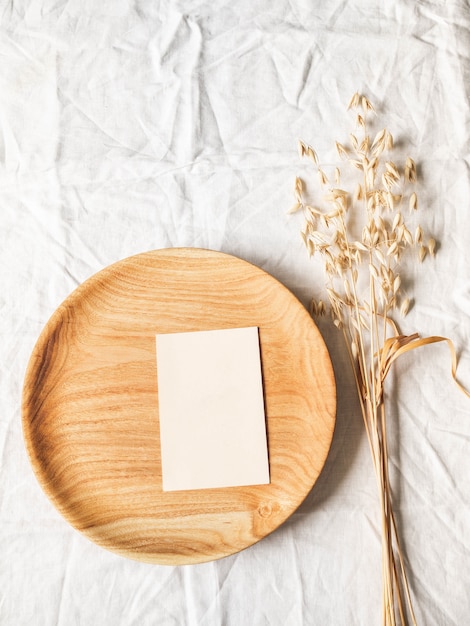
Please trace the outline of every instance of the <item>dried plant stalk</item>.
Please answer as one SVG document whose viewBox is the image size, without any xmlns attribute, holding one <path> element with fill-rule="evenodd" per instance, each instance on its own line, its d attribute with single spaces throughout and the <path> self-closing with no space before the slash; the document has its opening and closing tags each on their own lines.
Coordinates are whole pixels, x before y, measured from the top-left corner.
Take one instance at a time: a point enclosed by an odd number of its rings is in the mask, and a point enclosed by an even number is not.
<svg viewBox="0 0 470 626">
<path fill-rule="evenodd" d="M 418 208 L 418 197 L 412 187 L 418 178 L 414 160 L 407 157 L 403 166 L 398 165 L 390 158 L 394 145 L 393 137 L 386 128 L 379 130 L 373 138 L 369 133 L 369 116 L 375 114 L 375 109 L 366 97 L 355 93 L 347 108 L 355 111 L 357 130 L 350 135 L 349 145 L 335 142 L 336 151 L 343 164 L 350 167 L 357 177 L 352 194 L 341 188 L 341 169 L 335 166 L 334 174 L 335 186 L 331 186 L 323 199 L 326 204 L 324 210 L 314 206 L 305 199 L 305 183 L 298 177 L 295 182 L 295 204 L 290 212 L 303 211 L 305 221 L 301 234 L 309 255 L 319 255 L 323 261 L 327 279 L 326 286 L 333 322 L 343 332 L 353 370 L 379 490 L 381 514 L 383 576 L 383 625 L 396 626 L 416 623 L 405 564 L 392 505 L 392 494 L 389 475 L 386 410 L 384 399 L 384 383 L 393 363 L 404 353 L 428 344 L 447 341 L 452 357 L 452 375 L 456 381 L 456 356 L 452 341 L 442 337 L 420 338 L 418 334 L 402 335 L 392 317 L 398 309 L 405 316 L 410 307 L 411 299 L 403 293 L 399 270 L 402 257 L 409 249 L 416 248 L 416 259 L 423 261 L 427 255 L 434 256 L 437 242 L 431 238 L 424 245 L 422 228 L 418 225 L 411 232 L 405 221 L 404 208 L 408 207 L 412 215 Z M 321 187 L 329 186 L 327 174 L 320 166 L 317 154 L 312 147 L 300 141 L 299 146 L 300 155 L 311 158 Z M 320 316 L 327 310 L 323 301 L 312 301 L 311 312 Z M 468 393 L 458 382 L 461 391 Z"/>
</svg>

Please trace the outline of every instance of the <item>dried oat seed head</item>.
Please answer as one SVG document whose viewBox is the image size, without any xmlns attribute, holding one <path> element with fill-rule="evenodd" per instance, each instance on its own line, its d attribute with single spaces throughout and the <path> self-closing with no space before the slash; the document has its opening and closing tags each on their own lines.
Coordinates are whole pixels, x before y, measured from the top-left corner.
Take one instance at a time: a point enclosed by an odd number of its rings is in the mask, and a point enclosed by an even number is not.
<svg viewBox="0 0 470 626">
<path fill-rule="evenodd" d="M 325 185 L 328 184 L 328 179 L 325 174 L 323 170 L 319 169 L 318 170 L 318 178 L 320 182 L 321 185 Z"/>
<path fill-rule="evenodd" d="M 399 291 L 401 284 L 401 279 L 399 275 L 396 275 L 393 282 L 393 290 L 394 294 L 397 294 Z"/>
<path fill-rule="evenodd" d="M 409 310 L 410 306 L 410 301 L 407 297 L 406 299 L 404 299 L 401 305 L 400 310 L 401 315 L 404 317 L 406 316 Z"/>
<path fill-rule="evenodd" d="M 405 165 L 405 179 L 408 181 L 406 182 L 415 183 L 417 179 L 416 167 L 415 163 L 412 158 L 408 157 L 406 160 Z"/>
<path fill-rule="evenodd" d="M 300 202 L 296 202 L 296 204 L 295 204 L 289 209 L 288 214 L 292 214 L 297 212 L 298 211 L 302 208 L 302 203 Z"/>
<path fill-rule="evenodd" d="M 392 226 L 392 230 L 396 230 L 398 226 L 402 225 L 403 224 L 403 220 L 402 216 L 400 212 L 397 212 L 394 219 Z"/>
<path fill-rule="evenodd" d="M 335 144 L 338 155 L 341 158 L 348 158 L 348 152 L 346 148 L 340 143 L 336 141 Z"/>
<path fill-rule="evenodd" d="M 308 146 L 307 149 L 307 155 L 314 163 L 316 166 L 318 163 L 318 158 L 315 151 L 314 150 L 311 146 Z"/>
<path fill-rule="evenodd" d="M 358 106 L 360 101 L 360 96 L 358 92 L 357 92 L 355 93 L 354 93 L 349 102 L 347 108 L 347 110 Z"/>
<path fill-rule="evenodd" d="M 410 196 L 409 203 L 409 207 L 410 211 L 417 210 L 418 206 L 418 202 L 416 193 L 414 191 Z"/>
<path fill-rule="evenodd" d="M 419 225 L 416 227 L 415 234 L 415 240 L 416 244 L 421 244 L 422 242 L 423 233 L 422 229 Z"/>
<path fill-rule="evenodd" d="M 383 129 L 377 133 L 374 139 L 372 144 L 372 148 L 375 148 L 377 145 L 385 143 L 384 142 L 385 137 L 386 133 L 386 129 Z"/>
<path fill-rule="evenodd" d="M 375 112 L 375 110 L 373 106 L 369 100 L 364 96 L 362 96 L 361 101 L 362 107 L 364 111 L 365 112 L 369 112 L 367 111 Z"/>
</svg>

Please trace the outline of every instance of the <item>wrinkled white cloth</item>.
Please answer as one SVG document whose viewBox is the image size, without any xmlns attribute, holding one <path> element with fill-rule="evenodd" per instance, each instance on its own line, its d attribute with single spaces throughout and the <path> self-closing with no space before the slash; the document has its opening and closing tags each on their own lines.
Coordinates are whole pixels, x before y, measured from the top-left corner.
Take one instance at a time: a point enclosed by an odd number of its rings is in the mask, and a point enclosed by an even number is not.
<svg viewBox="0 0 470 626">
<path fill-rule="evenodd" d="M 297 155 L 297 138 L 312 143 L 328 167 L 334 162 L 334 141 L 346 139 L 354 121 L 345 106 L 356 89 L 367 94 L 396 140 L 398 154 L 410 153 L 419 165 L 420 223 L 438 242 L 437 258 L 403 266 L 414 305 L 401 330 L 452 337 L 460 356 L 459 378 L 470 386 L 469 138 L 470 8 L 466 2 L 437 0 L 383 2 L 346 0 L 313 3 L 306 0 L 175 1 L 127 0 L 0 0 L 0 330 L 2 341 L 0 412 L 0 623 L 5 626 L 247 626 L 379 625 L 381 612 L 379 509 L 371 461 L 343 344 L 329 323 L 320 324 L 336 369 L 338 392 L 337 427 L 329 458 L 318 482 L 299 510 L 279 530 L 249 549 L 211 564 L 181 567 L 151 566 L 124 559 L 95 546 L 68 525 L 45 497 L 33 475 L 22 441 L 21 392 L 26 365 L 39 333 L 56 307 L 79 283 L 112 262 L 149 249 L 177 246 L 207 247 L 236 255 L 260 266 L 284 283 L 304 303 L 322 295 L 324 279 L 317 262 L 309 260 L 300 239 L 301 217 L 288 215 L 296 173 L 307 179 L 313 169 Z M 458 626 L 468 623 L 470 592 L 470 403 L 452 383 L 448 348 L 437 344 L 403 357 L 388 387 L 392 472 L 397 513 L 419 625 Z"/>
</svg>

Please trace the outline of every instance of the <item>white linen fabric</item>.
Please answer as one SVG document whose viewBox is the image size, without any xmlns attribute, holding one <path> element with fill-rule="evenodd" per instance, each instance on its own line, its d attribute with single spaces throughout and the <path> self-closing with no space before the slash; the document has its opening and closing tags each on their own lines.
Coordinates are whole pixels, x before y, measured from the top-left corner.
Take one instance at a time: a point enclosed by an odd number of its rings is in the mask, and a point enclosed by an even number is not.
<svg viewBox="0 0 470 626">
<path fill-rule="evenodd" d="M 0 254 L 2 358 L 0 384 L 0 623 L 5 626 L 156 626 L 232 626 L 367 625 L 381 623 L 379 507 L 371 461 L 342 340 L 329 321 L 319 324 L 334 362 L 338 387 L 337 427 L 329 458 L 318 482 L 299 510 L 276 532 L 242 553 L 208 564 L 178 567 L 144 565 L 96 547 L 67 524 L 51 505 L 36 482 L 24 448 L 21 426 L 21 391 L 26 365 L 39 333 L 53 311 L 79 283 L 112 262 L 149 249 L 179 246 L 203 247 L 230 253 L 257 264 L 284 283 L 304 304 L 323 293 L 324 280 L 319 263 L 309 260 L 300 239 L 301 217 L 288 215 L 295 175 L 310 176 L 313 168 L 297 154 L 297 138 L 311 142 L 327 165 L 334 163 L 334 140 L 344 140 L 355 121 L 344 109 L 356 89 L 367 94 L 396 140 L 399 158 L 409 152 L 419 164 L 420 223 L 439 241 L 437 258 L 405 264 L 406 287 L 415 304 L 401 326 L 403 332 L 451 336 L 460 355 L 459 378 L 470 386 L 469 146 L 470 8 L 463 0 L 375 1 L 239 0 L 165 0 L 0 0 Z M 452 384 L 448 348 L 438 344 L 404 356 L 388 386 L 392 474 L 397 513 L 419 625 L 460 626 L 467 623 L 470 604 L 470 401 Z"/>
</svg>

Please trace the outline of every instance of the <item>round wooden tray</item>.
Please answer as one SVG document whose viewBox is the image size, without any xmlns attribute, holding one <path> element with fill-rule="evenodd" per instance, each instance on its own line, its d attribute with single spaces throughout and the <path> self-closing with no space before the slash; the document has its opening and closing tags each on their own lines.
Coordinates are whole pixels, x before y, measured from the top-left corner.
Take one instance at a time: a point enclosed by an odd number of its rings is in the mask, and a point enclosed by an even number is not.
<svg viewBox="0 0 470 626">
<path fill-rule="evenodd" d="M 186 564 L 212 560 L 240 551 L 272 532 L 293 513 L 311 489 L 324 465 L 334 429 L 336 400 L 334 378 L 328 352 L 316 326 L 298 300 L 276 280 L 258 268 L 230 255 L 199 249 L 167 249 L 137 255 L 105 268 L 77 288 L 54 313 L 38 340 L 28 365 L 23 392 L 23 426 L 25 441 L 35 474 L 48 497 L 69 523 L 95 543 L 121 555 L 146 562 L 165 564 Z M 162 492 L 155 344 L 156 333 L 245 327 L 259 326 L 271 483 L 266 485 L 171 492 Z"/>
</svg>

